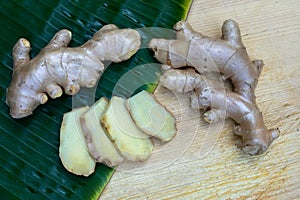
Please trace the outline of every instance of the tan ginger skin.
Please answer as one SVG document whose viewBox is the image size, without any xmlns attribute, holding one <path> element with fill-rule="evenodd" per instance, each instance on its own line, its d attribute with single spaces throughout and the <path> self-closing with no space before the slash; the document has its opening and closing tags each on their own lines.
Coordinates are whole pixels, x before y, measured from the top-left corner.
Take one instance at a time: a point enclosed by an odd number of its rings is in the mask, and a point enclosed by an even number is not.
<svg viewBox="0 0 300 200">
<path fill-rule="evenodd" d="M 226 117 L 232 118 L 237 124 L 234 133 L 242 137 L 241 149 L 245 152 L 251 155 L 261 154 L 265 152 L 273 141 L 279 136 L 279 129 L 267 129 L 264 123 L 262 114 L 256 104 L 254 90 L 264 63 L 260 60 L 251 61 L 241 39 L 240 31 L 237 23 L 232 20 L 228 20 L 224 22 L 222 29 L 222 39 L 211 38 L 194 31 L 188 23 L 183 21 L 178 22 L 175 26 L 177 33 L 177 39 L 173 40 L 157 39 L 152 39 L 148 45 L 155 53 L 155 57 L 162 63 L 170 66 L 174 69 L 167 70 L 161 78 L 162 85 L 171 90 L 182 93 L 191 93 L 191 107 L 205 109 L 204 119 L 211 123 L 222 120 Z M 216 75 L 222 76 L 223 78 L 231 80 L 233 87 L 233 91 L 224 88 L 223 82 L 217 80 Z M 175 69 L 187 66 L 194 67 L 195 70 L 187 69 Z"/>
<path fill-rule="evenodd" d="M 23 38 L 19 39 L 13 49 L 13 58 L 14 66 L 11 84 L 7 90 L 6 101 L 10 109 L 10 115 L 15 118 L 21 118 L 30 115 L 38 105 L 46 103 L 48 99 L 47 93 L 52 98 L 60 97 L 63 93 L 62 87 L 66 94 L 73 95 L 77 93 L 81 87 L 94 87 L 104 70 L 103 61 L 121 62 L 128 59 L 137 52 L 141 44 L 141 38 L 137 31 L 130 29 L 119 29 L 114 25 L 110 24 L 102 27 L 99 31 L 95 33 L 93 37 L 80 47 L 67 47 L 71 39 L 71 32 L 65 29 L 57 32 L 47 46 L 43 48 L 37 56 L 30 60 L 29 53 L 31 49 L 29 41 Z"/>
</svg>

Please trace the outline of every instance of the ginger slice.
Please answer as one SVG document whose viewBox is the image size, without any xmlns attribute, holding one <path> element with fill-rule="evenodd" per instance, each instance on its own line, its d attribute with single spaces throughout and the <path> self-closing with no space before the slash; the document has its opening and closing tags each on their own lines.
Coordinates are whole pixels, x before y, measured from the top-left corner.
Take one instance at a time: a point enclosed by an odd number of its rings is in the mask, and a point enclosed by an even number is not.
<svg viewBox="0 0 300 200">
<path fill-rule="evenodd" d="M 60 131 L 60 137 L 59 156 L 61 160 L 64 167 L 69 171 L 77 175 L 88 176 L 94 172 L 95 168 L 95 161 L 93 157 L 89 153 L 84 136 L 82 130 L 80 126 L 80 122 L 79 118 L 88 108 L 87 106 L 79 108 L 67 113 L 65 113 L 63 119 Z"/>
<path fill-rule="evenodd" d="M 111 98 L 108 107 L 102 117 L 101 122 L 102 127 L 107 131 L 107 134 L 110 139 L 117 148 L 123 157 L 130 161 L 143 161 L 149 158 L 153 150 L 153 146 L 152 142 L 146 133 L 142 132 L 135 124 L 131 118 L 129 112 L 126 107 L 125 103 L 125 99 L 115 96 Z"/>
<path fill-rule="evenodd" d="M 127 100 L 127 104 L 130 113 L 137 126 L 146 133 L 157 138 L 162 141 L 170 141 L 175 135 L 177 130 L 176 127 L 176 121 L 174 116 L 162 105 L 149 93 L 145 91 L 142 91 Z"/>
<path fill-rule="evenodd" d="M 81 126 L 86 140 L 88 149 L 91 154 L 97 162 L 103 163 L 110 167 L 117 166 L 123 161 L 123 157 L 119 154 L 117 150 L 111 141 L 110 141 L 100 123 L 100 120 L 106 108 L 107 108 L 108 102 L 106 98 L 100 98 L 95 104 L 80 117 Z"/>
</svg>

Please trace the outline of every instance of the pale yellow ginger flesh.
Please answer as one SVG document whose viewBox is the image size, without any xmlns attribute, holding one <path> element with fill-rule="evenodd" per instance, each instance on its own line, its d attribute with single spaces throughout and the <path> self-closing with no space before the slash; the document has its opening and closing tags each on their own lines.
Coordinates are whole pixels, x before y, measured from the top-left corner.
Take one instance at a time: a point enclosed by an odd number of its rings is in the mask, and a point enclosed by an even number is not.
<svg viewBox="0 0 300 200">
<path fill-rule="evenodd" d="M 38 55 L 31 59 L 29 54 L 31 49 L 29 41 L 23 38 L 19 39 L 13 49 L 13 59 L 14 65 L 11 83 L 7 90 L 6 97 L 6 102 L 10 108 L 10 115 L 14 118 L 21 118 L 32 114 L 36 107 L 47 102 L 48 97 L 55 98 L 60 97 L 63 93 L 63 89 L 66 94 L 73 95 L 77 93 L 81 87 L 94 87 L 104 70 L 103 61 L 121 62 L 128 59 L 137 52 L 141 44 L 141 38 L 139 34 L 136 30 L 128 29 L 118 29 L 113 23 L 102 27 L 99 31 L 95 33 L 93 37 L 84 44 L 78 47 L 67 47 L 71 40 L 71 32 L 65 29 L 57 32 L 47 46 L 42 49 Z"/>
<path fill-rule="evenodd" d="M 106 108 L 107 108 L 108 102 L 106 98 L 100 98 L 97 102 L 84 113 L 80 117 L 81 126 L 85 137 L 89 152 L 94 158 L 98 162 L 103 163 L 110 167 L 113 167 L 118 165 L 123 161 L 123 157 L 119 153 L 112 142 L 110 141 L 100 123 L 100 120 Z"/>
<path fill-rule="evenodd" d="M 177 130 L 176 127 L 176 121 L 174 116 L 162 105 L 153 97 L 153 95 L 145 91 L 142 91 L 127 100 L 127 105 L 131 116 L 137 126 L 146 133 L 157 138 L 162 141 L 166 142 L 171 140 L 175 135 Z"/>
<path fill-rule="evenodd" d="M 130 161 L 143 161 L 149 158 L 153 150 L 153 145 L 148 135 L 139 129 L 131 118 L 129 112 L 126 107 L 125 103 L 125 99 L 115 96 L 110 99 L 108 107 L 104 113 L 101 120 L 102 127 L 106 130 L 108 136 L 112 142 L 119 151 L 122 156 L 126 159 Z"/>
<path fill-rule="evenodd" d="M 177 37 L 175 40 L 157 39 L 152 39 L 148 46 L 155 52 L 155 56 L 160 62 L 173 68 L 173 70 L 167 70 L 161 78 L 162 84 L 170 90 L 182 93 L 189 93 L 191 96 L 191 106 L 194 108 L 199 108 L 205 111 L 204 117 L 207 121 L 212 123 L 229 117 L 236 121 L 238 125 L 235 129 L 235 133 L 243 138 L 240 146 L 243 151 L 251 155 L 261 154 L 265 152 L 273 141 L 279 136 L 279 129 L 268 129 L 265 125 L 262 115 L 256 103 L 256 98 L 254 92 L 259 76 L 263 67 L 263 62 L 260 60 L 251 61 L 251 60 L 242 41 L 240 30 L 237 23 L 232 20 L 227 20 L 223 23 L 222 30 L 222 39 L 208 37 L 198 32 L 194 31 L 190 25 L 184 21 L 178 22 L 174 27 L 177 33 Z M 211 76 L 213 74 L 228 79 L 232 82 L 233 90 L 224 90 L 224 85 Z M 179 70 L 176 68 L 193 67 L 195 70 Z"/>
<path fill-rule="evenodd" d="M 94 158 L 90 155 L 86 143 L 85 138 L 80 125 L 80 117 L 84 112 L 88 110 L 88 107 L 82 107 L 69 112 L 64 114 L 64 115 L 60 131 L 60 137 L 59 156 L 61 160 L 63 165 L 68 171 L 78 175 L 88 176 L 93 173 L 96 165 Z"/>
</svg>

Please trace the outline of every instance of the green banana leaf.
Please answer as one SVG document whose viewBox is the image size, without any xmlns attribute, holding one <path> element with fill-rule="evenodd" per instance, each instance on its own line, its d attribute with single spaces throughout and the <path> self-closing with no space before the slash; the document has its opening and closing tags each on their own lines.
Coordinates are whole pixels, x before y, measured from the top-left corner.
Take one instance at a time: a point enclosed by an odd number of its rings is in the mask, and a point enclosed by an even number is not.
<svg viewBox="0 0 300 200">
<path fill-rule="evenodd" d="M 0 0 L 0 24 L 1 28 L 0 35 L 0 96 L 1 100 L 0 105 L 0 157 L 1 161 L 0 172 L 0 189 L 1 199 L 97 199 L 115 170 L 98 163 L 95 173 L 88 177 L 76 176 L 66 171 L 62 165 L 58 156 L 59 138 L 59 131 L 63 113 L 71 111 L 73 97 L 65 95 L 55 100 L 51 100 L 45 105 L 38 107 L 32 116 L 18 120 L 12 119 L 9 115 L 9 109 L 5 102 L 6 97 L 5 92 L 10 83 L 12 72 L 12 59 L 11 55 L 12 47 L 21 36 L 30 40 L 32 47 L 31 56 L 35 56 L 47 43 L 56 32 L 63 28 L 67 28 L 73 32 L 73 39 L 70 46 L 76 46 L 85 42 L 102 26 L 109 23 L 113 23 L 122 28 L 162 27 L 171 29 L 178 20 L 185 19 L 192 0 L 100 0 L 96 1 L 90 0 Z M 110 98 L 115 87 L 118 92 L 125 90 L 116 86 L 117 81 L 126 73 L 138 65 L 156 62 L 148 49 L 142 49 L 131 59 L 123 63 L 109 65 L 102 77 L 96 89 L 95 98 L 103 96 Z M 146 82 L 144 86 L 136 89 L 146 89 L 152 92 L 155 87 L 156 73 L 159 69 L 154 65 L 153 69 L 144 74 L 140 67 L 137 71 L 137 82 L 141 82 L 146 75 L 152 82 Z M 124 79 L 126 84 L 135 84 L 128 82 Z M 126 92 L 120 95 L 126 96 Z M 148 37 L 146 33 L 144 39 Z M 84 92 L 80 95 L 84 96 Z"/>
</svg>

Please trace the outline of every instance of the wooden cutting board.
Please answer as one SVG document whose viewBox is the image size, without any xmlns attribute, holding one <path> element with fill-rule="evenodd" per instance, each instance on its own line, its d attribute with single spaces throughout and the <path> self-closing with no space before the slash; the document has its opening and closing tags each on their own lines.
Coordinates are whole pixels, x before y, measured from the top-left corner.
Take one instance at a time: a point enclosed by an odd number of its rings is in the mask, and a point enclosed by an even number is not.
<svg viewBox="0 0 300 200">
<path fill-rule="evenodd" d="M 155 93 L 156 97 L 171 110 L 177 118 L 179 129 L 178 134 L 172 143 L 165 145 L 157 145 L 156 153 L 160 153 L 164 156 L 154 156 L 152 160 L 143 165 L 118 169 L 107 186 L 100 199 L 300 199 L 300 100 L 300 0 L 266 0 L 262 1 L 246 0 L 214 0 L 210 1 L 194 0 L 188 19 L 193 28 L 207 35 L 219 37 L 221 33 L 220 29 L 223 21 L 229 18 L 236 20 L 240 26 L 244 42 L 252 59 L 263 59 L 265 64 L 256 90 L 257 102 L 263 113 L 267 127 L 278 127 L 282 134 L 271 146 L 265 154 L 258 156 L 250 156 L 246 155 L 235 147 L 237 137 L 232 134 L 233 122 L 227 119 L 223 125 L 209 125 L 201 120 L 199 111 L 191 110 L 188 104 L 188 98 L 183 95 L 176 95 L 159 86 Z"/>
</svg>

